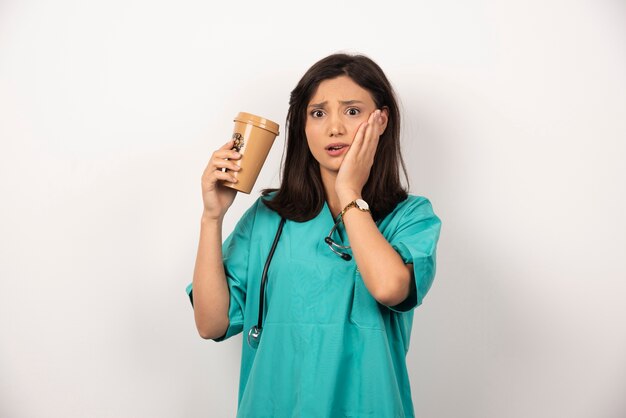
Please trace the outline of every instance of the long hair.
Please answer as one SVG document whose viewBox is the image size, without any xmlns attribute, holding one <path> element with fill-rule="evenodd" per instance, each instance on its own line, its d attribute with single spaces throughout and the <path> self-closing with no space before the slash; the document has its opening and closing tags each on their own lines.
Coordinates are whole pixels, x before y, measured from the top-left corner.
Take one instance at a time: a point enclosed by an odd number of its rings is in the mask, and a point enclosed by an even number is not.
<svg viewBox="0 0 626 418">
<path fill-rule="evenodd" d="M 387 107 L 389 113 L 387 126 L 379 141 L 370 175 L 362 191 L 362 198 L 368 202 L 374 220 L 381 219 L 393 210 L 397 204 L 407 198 L 407 191 L 401 184 L 398 167 L 402 167 L 408 185 L 408 177 L 400 148 L 400 115 L 393 88 L 381 68 L 368 57 L 361 55 L 350 55 L 341 53 L 328 56 L 315 63 L 304 75 L 291 93 L 286 121 L 287 132 L 282 164 L 281 183 L 278 189 L 262 189 L 263 196 L 268 196 L 272 191 L 277 193 L 270 199 L 262 199 L 266 205 L 288 219 L 300 222 L 308 221 L 319 214 L 326 199 L 319 166 L 309 149 L 305 132 L 308 104 L 322 81 L 345 75 L 370 93 L 377 108 Z"/>
</svg>

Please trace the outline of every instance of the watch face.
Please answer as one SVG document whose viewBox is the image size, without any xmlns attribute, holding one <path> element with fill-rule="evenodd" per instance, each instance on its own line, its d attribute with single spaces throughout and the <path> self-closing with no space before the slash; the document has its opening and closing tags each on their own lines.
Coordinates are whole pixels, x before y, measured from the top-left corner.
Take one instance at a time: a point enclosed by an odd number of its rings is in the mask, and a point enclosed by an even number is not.
<svg viewBox="0 0 626 418">
<path fill-rule="evenodd" d="M 369 210 L 369 206 L 364 200 L 360 199 L 356 199 L 355 203 L 359 209 L 365 211 L 365 210 Z"/>
</svg>

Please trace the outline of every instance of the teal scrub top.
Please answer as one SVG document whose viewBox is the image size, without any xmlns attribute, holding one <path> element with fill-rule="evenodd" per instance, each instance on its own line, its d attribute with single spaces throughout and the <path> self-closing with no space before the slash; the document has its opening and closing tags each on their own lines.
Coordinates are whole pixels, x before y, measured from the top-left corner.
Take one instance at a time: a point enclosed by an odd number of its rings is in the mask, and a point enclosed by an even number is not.
<svg viewBox="0 0 626 418">
<path fill-rule="evenodd" d="M 326 203 L 316 218 L 306 222 L 286 221 L 268 272 L 263 332 L 258 348 L 253 350 L 247 343 L 247 333 L 258 321 L 260 288 L 262 272 L 281 218 L 264 204 L 261 196 L 246 212 L 223 244 L 223 259 L 230 294 L 229 325 L 225 335 L 213 341 L 223 341 L 243 331 L 237 418 L 324 417 L 365 417 L 386 418 L 415 417 L 406 362 L 413 319 L 413 309 L 421 304 L 434 279 L 436 267 L 436 249 L 442 221 L 434 214 L 430 201 L 425 197 L 410 195 L 407 199 L 397 205 L 393 212 L 377 222 L 378 229 L 407 264 L 413 264 L 416 287 L 406 300 L 393 307 L 382 305 L 371 296 L 360 275 L 354 259 L 346 261 L 331 251 L 324 239 L 334 225 L 334 219 Z M 350 245 L 342 224 L 332 238 L 340 244 Z M 186 292 L 191 296 L 191 283 Z"/>
</svg>

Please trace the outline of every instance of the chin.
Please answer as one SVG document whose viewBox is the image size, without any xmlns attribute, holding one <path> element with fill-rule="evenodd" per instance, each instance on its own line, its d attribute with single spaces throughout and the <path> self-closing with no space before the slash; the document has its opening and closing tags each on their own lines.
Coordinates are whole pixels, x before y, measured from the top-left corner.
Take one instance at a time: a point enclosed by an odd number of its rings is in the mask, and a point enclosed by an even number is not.
<svg viewBox="0 0 626 418">
<path fill-rule="evenodd" d="M 320 169 L 327 172 L 332 173 L 336 175 L 338 172 L 340 168 L 341 164 L 341 162 L 334 164 L 321 165 L 320 163 Z"/>
<path fill-rule="evenodd" d="M 324 155 L 316 159 L 320 168 L 320 170 L 325 171 L 336 174 L 338 172 L 345 157 L 345 155 L 338 156 L 333 158 L 326 155 Z"/>
</svg>

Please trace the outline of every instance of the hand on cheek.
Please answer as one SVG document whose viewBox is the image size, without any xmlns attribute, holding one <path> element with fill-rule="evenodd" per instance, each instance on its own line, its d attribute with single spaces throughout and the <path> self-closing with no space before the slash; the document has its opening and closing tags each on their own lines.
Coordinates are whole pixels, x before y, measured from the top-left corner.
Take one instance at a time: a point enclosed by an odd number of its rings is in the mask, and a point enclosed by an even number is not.
<svg viewBox="0 0 626 418">
<path fill-rule="evenodd" d="M 335 188 L 339 198 L 345 197 L 351 200 L 361 196 L 362 189 L 368 179 L 373 162 L 377 147 L 379 138 L 383 131 L 383 118 L 380 110 L 376 110 L 370 114 L 367 121 L 361 124 L 358 128 L 352 143 L 341 164 L 336 180 Z"/>
</svg>

